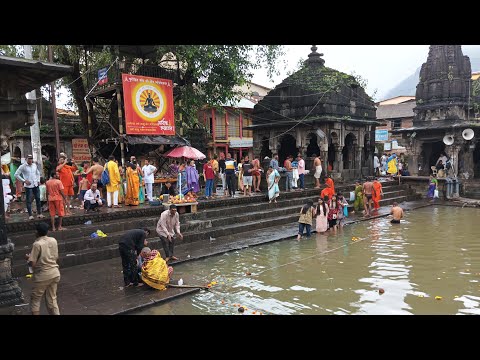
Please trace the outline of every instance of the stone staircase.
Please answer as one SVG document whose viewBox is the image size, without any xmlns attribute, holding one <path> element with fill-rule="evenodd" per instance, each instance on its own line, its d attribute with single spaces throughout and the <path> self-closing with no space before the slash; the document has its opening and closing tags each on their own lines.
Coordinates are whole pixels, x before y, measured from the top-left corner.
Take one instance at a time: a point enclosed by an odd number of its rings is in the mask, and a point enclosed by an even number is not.
<svg viewBox="0 0 480 360">
<path fill-rule="evenodd" d="M 250 197 L 239 196 L 232 198 L 201 202 L 198 207 L 198 212 L 194 214 L 190 213 L 181 215 L 181 231 L 184 236 L 183 243 L 201 242 L 209 239 L 240 234 L 256 230 L 297 222 L 299 210 L 308 199 L 318 200 L 319 190 L 309 189 L 310 190 L 281 193 L 277 203 L 268 204 L 264 194 Z M 48 234 L 57 238 L 59 249 L 59 266 L 63 268 L 119 257 L 117 244 L 120 237 L 126 230 L 148 226 L 152 232 L 149 237 L 149 247 L 163 249 L 155 230 L 158 219 L 163 207 L 151 207 L 124 209 L 113 212 L 68 217 L 63 220 L 67 230 Z M 23 276 L 29 272 L 24 257 L 30 251 L 34 238 L 33 228 L 35 222 L 29 222 L 8 224 L 9 237 L 15 245 L 12 267 L 14 276 Z M 395 202 L 411 201 L 420 198 L 406 185 L 399 185 L 395 182 L 385 182 L 383 184 L 384 198 L 380 201 L 383 207 Z M 340 185 L 335 187 L 348 198 L 348 193 L 353 190 L 353 185 L 344 186 Z M 104 238 L 91 238 L 90 235 L 98 229 L 109 235 Z M 88 220 L 93 220 L 91 225 L 83 224 Z"/>
</svg>

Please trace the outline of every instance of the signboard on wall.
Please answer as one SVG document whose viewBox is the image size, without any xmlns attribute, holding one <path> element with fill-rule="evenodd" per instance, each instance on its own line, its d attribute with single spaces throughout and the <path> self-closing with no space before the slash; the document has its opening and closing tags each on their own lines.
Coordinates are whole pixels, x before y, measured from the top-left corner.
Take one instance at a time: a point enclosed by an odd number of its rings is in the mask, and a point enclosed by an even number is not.
<svg viewBox="0 0 480 360">
<path fill-rule="evenodd" d="M 253 138 L 234 138 L 230 137 L 229 139 L 230 141 L 230 145 L 228 145 L 232 148 L 248 148 L 253 147 Z"/>
<path fill-rule="evenodd" d="M 175 135 L 174 103 L 173 102 L 173 84 L 171 80 L 134 75 L 126 74 L 122 74 L 125 113 L 126 133 L 136 135 Z"/>
<path fill-rule="evenodd" d="M 388 141 L 388 130 L 375 130 L 375 141 L 378 142 L 384 141 Z"/>
<path fill-rule="evenodd" d="M 81 139 L 72 139 L 72 156 L 73 158 L 77 163 L 83 161 L 91 161 L 91 157 L 90 152 L 88 145 L 88 141 L 89 140 L 80 138 Z"/>
<path fill-rule="evenodd" d="M 389 142 L 385 143 L 384 144 L 384 150 L 386 151 L 390 151 L 391 149 L 391 143 Z"/>
</svg>

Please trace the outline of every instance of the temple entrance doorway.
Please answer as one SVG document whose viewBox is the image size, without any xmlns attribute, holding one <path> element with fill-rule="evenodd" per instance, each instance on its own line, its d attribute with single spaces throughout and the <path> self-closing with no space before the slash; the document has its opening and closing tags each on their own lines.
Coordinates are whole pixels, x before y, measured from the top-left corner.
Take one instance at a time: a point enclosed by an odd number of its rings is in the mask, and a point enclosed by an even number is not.
<svg viewBox="0 0 480 360">
<path fill-rule="evenodd" d="M 474 178 L 478 179 L 479 177 L 480 179 L 480 145 L 478 142 L 473 153 L 474 172 Z"/>
<path fill-rule="evenodd" d="M 268 138 L 264 136 L 262 139 L 261 149 L 260 156 L 261 160 L 265 159 L 266 155 L 267 156 L 270 158 L 272 158 L 272 153 L 269 147 L 269 140 Z M 250 161 L 252 160 L 251 158 Z"/>
<path fill-rule="evenodd" d="M 320 148 L 319 148 L 317 140 L 318 140 L 317 135 L 313 133 L 311 133 L 308 135 L 309 139 L 309 143 L 307 147 L 307 152 L 306 156 L 309 157 L 313 157 L 313 155 L 317 155 L 316 156 L 320 155 Z M 298 154 L 292 154 L 295 156 Z"/>
<path fill-rule="evenodd" d="M 445 144 L 441 141 L 435 141 L 437 142 L 424 143 L 422 146 L 422 151 L 424 155 L 422 167 L 425 175 L 432 173 L 431 167 L 436 165 L 436 163 L 441 154 L 445 152 Z"/>
<path fill-rule="evenodd" d="M 296 139 L 291 135 L 287 134 L 282 137 L 281 142 L 280 148 L 278 153 L 279 159 L 279 165 L 282 166 L 288 155 L 291 155 L 295 157 L 298 153 L 298 150 L 296 146 Z"/>
<path fill-rule="evenodd" d="M 335 168 L 336 154 L 335 148 L 338 143 L 338 135 L 334 132 L 333 131 L 330 135 L 328 148 L 327 161 L 327 168 L 328 172 L 332 172 Z"/>
</svg>

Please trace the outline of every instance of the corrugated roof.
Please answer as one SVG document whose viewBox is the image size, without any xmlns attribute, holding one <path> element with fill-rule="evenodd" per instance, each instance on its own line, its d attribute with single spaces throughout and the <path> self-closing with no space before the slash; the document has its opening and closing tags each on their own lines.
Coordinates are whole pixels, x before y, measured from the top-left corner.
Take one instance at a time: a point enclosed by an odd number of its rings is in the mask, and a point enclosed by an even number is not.
<svg viewBox="0 0 480 360">
<path fill-rule="evenodd" d="M 74 67 L 65 65 L 58 64 L 29 59 L 4 56 L 0 56 L 0 77 L 5 81 L 9 81 L 15 86 L 15 90 L 20 93 L 24 94 L 42 86 L 72 73 Z"/>
<path fill-rule="evenodd" d="M 415 99 L 415 96 L 405 95 L 400 95 L 394 97 L 385 99 L 377 103 L 379 105 L 387 105 L 404 103 Z"/>
<path fill-rule="evenodd" d="M 237 108 L 246 108 L 253 109 L 255 105 L 255 103 L 245 98 L 243 98 L 239 100 L 241 101 L 231 101 L 221 105 L 223 106 L 227 106 Z"/>
<path fill-rule="evenodd" d="M 414 116 L 413 108 L 417 106 L 415 101 L 409 101 L 403 103 L 391 105 L 382 105 L 377 108 L 376 115 L 377 119 L 383 119 L 404 118 L 410 118 Z"/>
</svg>

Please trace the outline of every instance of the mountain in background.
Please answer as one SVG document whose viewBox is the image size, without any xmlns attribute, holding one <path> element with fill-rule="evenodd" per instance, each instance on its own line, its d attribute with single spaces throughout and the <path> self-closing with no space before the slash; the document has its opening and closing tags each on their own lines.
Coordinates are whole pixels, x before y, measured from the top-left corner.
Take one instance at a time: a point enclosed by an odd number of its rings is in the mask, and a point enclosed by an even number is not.
<svg viewBox="0 0 480 360">
<path fill-rule="evenodd" d="M 387 99 L 403 95 L 408 95 L 415 96 L 416 91 L 416 87 L 419 81 L 419 76 L 422 63 L 414 73 L 402 81 L 396 86 L 387 92 L 382 98 Z M 480 46 L 462 46 L 463 54 L 469 56 L 472 68 L 472 72 L 480 72 Z"/>
</svg>

